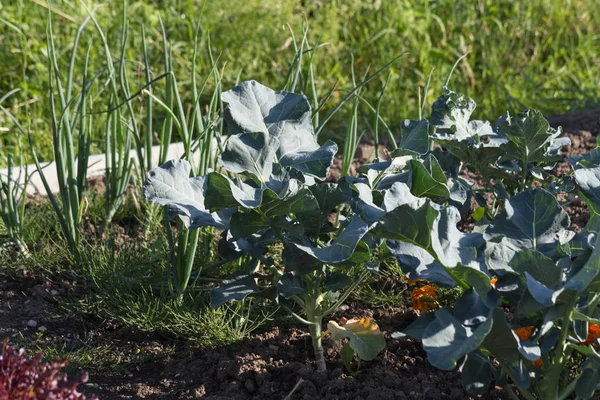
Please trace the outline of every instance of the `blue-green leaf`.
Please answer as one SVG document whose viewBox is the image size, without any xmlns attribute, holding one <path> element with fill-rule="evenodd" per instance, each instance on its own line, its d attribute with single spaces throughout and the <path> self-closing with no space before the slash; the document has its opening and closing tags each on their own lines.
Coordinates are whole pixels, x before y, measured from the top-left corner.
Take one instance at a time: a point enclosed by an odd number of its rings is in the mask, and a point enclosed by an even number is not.
<svg viewBox="0 0 600 400">
<path fill-rule="evenodd" d="M 469 121 L 471 115 L 475 109 L 476 105 L 475 101 L 463 95 L 452 91 L 444 86 L 442 96 L 435 101 L 432 106 L 431 123 L 437 130 L 446 130 L 451 132 L 447 136 L 459 141 L 467 139 L 475 135 L 479 136 L 490 135 L 494 132 L 488 122 L 478 121 Z M 444 138 L 438 134 L 434 137 Z"/>
<path fill-rule="evenodd" d="M 408 275 L 410 279 L 425 279 L 431 282 L 444 287 L 454 287 L 456 282 L 443 267 L 426 249 L 413 244 L 398 240 L 388 240 L 386 242 L 387 246 L 391 253 L 398 261 L 399 265 L 404 273 Z"/>
<path fill-rule="evenodd" d="M 487 392 L 489 388 L 493 374 L 493 370 L 491 365 L 489 359 L 478 352 L 470 352 L 466 357 L 464 362 L 460 368 L 463 386 L 467 392 L 472 395 L 482 394 Z"/>
<path fill-rule="evenodd" d="M 211 213 L 205 206 L 205 196 L 207 176 L 189 178 L 191 166 L 186 160 L 170 160 L 163 165 L 149 171 L 148 176 L 144 184 L 144 194 L 147 200 L 166 207 L 170 218 L 178 215 L 186 228 L 193 229 L 203 226 L 213 226 L 220 229 L 227 229 L 229 221 L 235 210 L 227 206 L 221 211 Z"/>
<path fill-rule="evenodd" d="M 596 232 L 600 231 L 600 167 L 595 167 L 593 168 L 583 168 L 575 170 L 574 177 L 576 183 L 581 188 L 581 192 L 586 202 L 587 207 L 590 211 L 590 219 L 586 225 L 586 229 L 590 231 Z"/>
<path fill-rule="evenodd" d="M 313 151 L 300 151 L 292 153 L 288 153 L 278 160 L 283 167 L 292 167 L 304 173 L 320 178 L 325 178 L 329 169 L 338 150 L 338 145 L 330 140 L 328 140 L 319 148 Z"/>
<path fill-rule="evenodd" d="M 228 140 L 220 159 L 220 163 L 227 171 L 235 173 L 243 173 L 247 172 L 253 174 L 261 182 L 267 182 L 273 169 L 273 164 L 279 143 L 278 139 L 269 137 L 267 133 L 263 132 L 250 132 L 231 136 Z"/>
<path fill-rule="evenodd" d="M 556 304 L 558 297 L 564 290 L 564 288 L 556 289 L 549 288 L 545 285 L 534 278 L 527 272 L 525 272 L 526 279 L 528 291 L 536 301 L 546 307 L 550 307 Z"/>
<path fill-rule="evenodd" d="M 554 261 L 537 250 L 533 249 L 524 249 L 515 256 L 511 262 L 510 265 L 514 271 L 522 275 L 526 273 L 530 274 L 533 278 L 548 287 L 557 289 L 561 285 L 563 278 L 563 274 L 562 270 Z"/>
<path fill-rule="evenodd" d="M 329 245 L 325 247 L 315 247 L 307 245 L 297 244 L 293 244 L 299 249 L 320 261 L 326 263 L 339 263 L 347 260 L 351 258 L 359 242 L 369 229 L 368 224 L 363 221 L 358 217 L 354 217 L 350 223 L 336 239 Z"/>
<path fill-rule="evenodd" d="M 243 271 L 236 271 L 223 280 L 220 286 L 211 291 L 211 307 L 217 307 L 229 301 L 238 301 L 243 299 L 249 295 L 260 291 L 263 289 L 257 285 L 255 278 Z"/>
<path fill-rule="evenodd" d="M 413 151 L 422 155 L 426 154 L 429 150 L 430 145 L 429 142 L 429 123 L 427 119 L 415 120 L 411 120 L 405 119 L 401 125 L 401 139 L 399 147 L 402 149 Z"/>
<path fill-rule="evenodd" d="M 457 225 L 460 220 L 460 214 L 455 207 L 449 206 L 440 209 L 437 217 L 432 225 L 431 236 L 431 248 L 437 256 L 438 260 L 447 267 L 452 268 L 459 264 L 459 263 L 482 271 L 487 271 L 483 258 L 483 252 L 485 247 L 485 243 L 482 234 L 475 232 L 466 234 L 458 230 Z"/>
<path fill-rule="evenodd" d="M 600 381 L 600 375 L 598 369 L 588 369 L 583 370 L 582 374 L 577 378 L 577 382 L 575 388 L 575 392 L 578 397 L 584 399 L 588 399 L 593 396 Z"/>
<path fill-rule="evenodd" d="M 284 274 L 279 280 L 277 284 L 278 293 L 287 298 L 296 295 L 303 295 L 308 292 L 305 284 L 300 277 L 288 272 Z"/>
<path fill-rule="evenodd" d="M 424 164 L 416 160 L 411 160 L 409 163 L 411 172 L 410 185 L 412 194 L 418 197 L 443 198 L 450 198 L 450 193 L 445 184 L 445 176 L 443 182 L 438 181 L 433 177 L 431 172 L 427 170 Z"/>
<path fill-rule="evenodd" d="M 477 293 L 474 289 L 468 289 L 456 302 L 454 306 L 454 315 L 464 326 L 475 326 L 486 321 L 486 320 L 490 315 L 490 309 Z"/>
<path fill-rule="evenodd" d="M 496 270 L 512 270 L 508 265 L 519 252 L 526 249 L 534 249 L 551 258 L 556 253 L 558 246 L 567 242 L 573 237 L 574 232 L 567 230 L 570 225 L 570 220 L 568 215 L 552 194 L 543 189 L 534 189 L 517 194 L 505 203 L 505 210 L 498 215 L 492 220 L 485 233 L 485 237 L 488 244 L 486 252 L 489 266 Z"/>
<path fill-rule="evenodd" d="M 431 204 L 430 200 L 421 199 L 417 199 L 417 201 L 399 206 L 384 215 L 378 222 L 374 229 L 374 233 L 388 239 L 398 240 L 414 244 L 427 249 L 431 246 L 431 230 L 435 219 L 439 213 Z"/>
<path fill-rule="evenodd" d="M 526 389 L 530 387 L 531 379 L 527 370 L 524 365 L 523 360 L 519 360 L 518 368 L 511 365 L 508 366 L 508 368 L 512 373 L 511 377 L 518 386 Z"/>
<path fill-rule="evenodd" d="M 279 158 L 288 153 L 313 150 L 319 147 L 314 139 L 313 129 L 311 119 L 310 104 L 304 95 L 296 94 L 283 91 L 277 92 L 255 81 L 245 81 L 232 89 L 222 94 L 222 100 L 229 104 L 224 113 L 230 135 L 254 132 L 261 132 L 277 138 L 288 137 L 296 139 L 295 147 L 291 149 L 289 141 L 285 143 L 286 147 L 277 154 Z"/>
<path fill-rule="evenodd" d="M 235 181 L 228 177 L 215 172 L 212 172 L 207 175 L 207 184 L 205 204 L 208 209 L 219 209 L 231 207 L 239 207 L 239 205 L 250 209 L 259 207 L 262 201 L 263 189 L 251 185 L 238 178 Z"/>
<path fill-rule="evenodd" d="M 519 360 L 518 341 L 506 320 L 506 316 L 501 308 L 495 308 L 492 312 L 493 325 L 491 330 L 485 339 L 482 346 L 489 351 L 491 355 L 501 361 L 502 363 L 511 364 Z"/>
<path fill-rule="evenodd" d="M 422 340 L 425 334 L 425 332 L 430 323 L 432 323 L 435 319 L 435 312 L 427 312 L 429 313 L 422 314 L 417 320 L 413 322 L 405 329 L 401 332 L 394 332 L 391 336 L 396 339 L 400 339 L 408 337 L 417 340 Z"/>
<path fill-rule="evenodd" d="M 261 213 L 270 218 L 278 216 L 300 213 L 304 213 L 319 212 L 319 205 L 311 191 L 306 188 L 301 188 L 296 194 L 280 200 L 277 196 L 272 196 L 270 191 L 265 191 L 265 197 L 271 197 L 268 202 L 264 201 L 260 208 Z"/>
<path fill-rule="evenodd" d="M 246 213 L 240 212 L 236 212 L 231 219 L 230 224 L 230 232 L 233 240 L 237 240 L 254 234 L 264 229 L 268 229 L 270 226 L 270 221 L 266 220 L 263 216 L 255 212 L 250 212 Z"/>
<path fill-rule="evenodd" d="M 287 168 L 294 168 L 304 173 L 319 177 L 324 178 L 337 150 L 337 145 L 329 141 L 321 147 L 318 143 L 312 125 L 310 104 L 304 95 L 296 94 L 283 91 L 277 92 L 254 81 L 247 81 L 240 84 L 231 90 L 222 94 L 222 100 L 230 105 L 225 109 L 224 115 L 230 134 L 252 133 L 261 132 L 269 139 L 264 142 L 270 146 L 269 152 L 274 151 L 281 165 Z"/>
<path fill-rule="evenodd" d="M 595 246 L 592 253 L 582 268 L 574 275 L 568 279 L 564 286 L 566 288 L 577 292 L 581 292 L 590 285 L 590 284 L 596 277 L 600 271 L 600 235 L 597 235 Z"/>
<path fill-rule="evenodd" d="M 502 145 L 501 148 L 506 151 L 508 157 L 518 160 L 526 164 L 535 162 L 548 161 L 551 153 L 556 156 L 552 143 L 563 131 L 556 131 L 550 128 L 549 124 L 540 112 L 536 110 L 528 110 L 505 121 L 500 127 L 500 131 L 509 138 L 509 142 Z M 562 146 L 564 142 L 558 142 Z"/>
<path fill-rule="evenodd" d="M 428 355 L 428 361 L 435 367 L 445 370 L 450 370 L 456 367 L 456 362 L 467 354 L 478 349 L 492 328 L 492 319 L 488 318 L 485 322 L 473 328 L 462 325 L 452 314 L 449 309 L 445 308 L 435 312 L 435 320 L 428 325 L 423 338 L 423 347 Z"/>
</svg>

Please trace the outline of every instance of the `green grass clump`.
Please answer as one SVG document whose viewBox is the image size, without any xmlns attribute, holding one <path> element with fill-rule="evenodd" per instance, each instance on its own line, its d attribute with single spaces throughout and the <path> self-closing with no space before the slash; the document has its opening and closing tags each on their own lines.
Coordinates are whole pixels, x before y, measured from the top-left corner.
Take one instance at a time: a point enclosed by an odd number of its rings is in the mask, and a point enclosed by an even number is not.
<svg viewBox="0 0 600 400">
<path fill-rule="evenodd" d="M 406 300 L 410 295 L 410 291 L 403 280 L 404 275 L 401 270 L 396 260 L 391 260 L 381 264 L 378 274 L 372 277 L 363 281 L 359 286 L 354 296 L 360 300 L 373 307 L 398 307 L 407 304 Z"/>
<path fill-rule="evenodd" d="M 190 291 L 180 298 L 174 298 L 169 289 L 170 280 L 168 262 L 169 253 L 165 235 L 160 224 L 161 216 L 147 213 L 147 220 L 138 221 L 126 201 L 112 224 L 104 228 L 98 215 L 103 206 L 101 195 L 85 193 L 90 202 L 83 219 L 87 220 L 83 233 L 82 255 L 78 262 L 74 261 L 61 234 L 60 227 L 47 200 L 28 208 L 25 214 L 25 242 L 32 252 L 27 255 L 9 251 L 0 251 L 0 274 L 18 279 L 26 275 L 43 275 L 44 279 L 60 281 L 65 276 L 69 276 L 75 288 L 70 294 L 58 298 L 58 311 L 47 317 L 53 320 L 64 318 L 89 318 L 93 321 L 112 321 L 144 332 L 155 333 L 175 339 L 193 342 L 197 346 L 221 346 L 231 344 L 243 338 L 270 318 L 271 311 L 250 300 L 233 305 L 227 305 L 214 309 L 210 307 L 209 293 L 200 286 L 206 282 L 194 282 Z M 119 355 L 102 349 L 103 345 L 93 338 L 84 339 L 76 346 L 63 346 L 60 342 L 52 346 L 43 340 L 44 333 L 38 333 L 34 343 L 26 347 L 38 350 L 45 349 L 49 354 L 77 359 L 74 365 L 84 364 L 96 367 L 101 365 L 86 364 L 85 358 L 92 352 L 100 352 L 102 365 L 114 364 Z M 199 253 L 194 265 L 194 273 L 214 261 L 211 254 Z M 216 279 L 225 272 L 214 270 Z"/>
<path fill-rule="evenodd" d="M 408 55 L 395 62 L 381 114 L 393 127 L 404 118 L 418 116 L 418 86 L 424 86 L 429 72 L 435 70 L 427 98 L 434 99 L 453 64 L 463 53 L 470 52 L 455 75 L 453 88 L 480 100 L 478 117 L 494 118 L 507 109 L 520 110 L 525 105 L 540 109 L 545 113 L 557 113 L 598 104 L 600 14 L 595 12 L 595 0 L 478 1 L 462 0 L 419 1 L 415 0 L 376 1 L 366 0 L 303 2 L 292 0 L 222 0 L 207 2 L 177 0 L 160 2 L 130 1 L 128 5 L 129 41 L 125 57 L 133 91 L 145 84 L 142 31 L 145 26 L 150 69 L 154 78 L 163 72 L 164 58 L 159 16 L 163 21 L 172 50 L 173 70 L 182 88 L 184 104 L 191 105 L 191 75 L 196 24 L 201 24 L 196 72 L 204 77 L 212 69 L 209 47 L 223 69 L 222 86 L 228 88 L 241 78 L 258 80 L 270 87 L 282 87 L 295 50 L 290 31 L 300 33 L 305 22 L 310 26 L 309 45 L 326 44 L 315 51 L 314 74 L 317 78 L 316 86 L 322 96 L 337 83 L 337 89 L 325 108 L 332 108 L 352 85 L 352 53 L 357 77 L 406 51 Z M 0 56 L 0 93 L 21 89 L 3 103 L 19 120 L 28 121 L 36 147 L 43 159 L 50 159 L 50 150 L 46 26 L 49 8 L 52 13 L 60 67 L 65 69 L 78 26 L 87 15 L 85 7 L 77 1 L 56 0 L 50 2 L 17 0 L 0 4 L 0 37 L 4 50 Z M 114 53 L 119 54 L 122 31 L 120 2 L 110 2 L 99 8 L 95 14 Z M 106 69 L 102 46 L 89 23 L 82 35 L 83 49 L 90 45 L 90 77 Z M 18 150 L 15 127 L 4 115 L 0 115 L 0 166 L 6 165 L 8 153 Z M 325 134 L 331 136 L 343 135 L 346 118 L 343 112 L 335 117 Z M 373 105 L 386 78 L 383 74 L 362 93 Z M 100 151 L 102 130 L 99 126 L 92 147 Z M 368 121 L 359 118 L 359 131 L 369 134 Z M 158 122 L 166 117 L 158 111 L 154 117 Z M 100 2 L 85 1 L 90 10 Z M 155 84 L 155 93 L 163 93 L 160 84 Z M 83 63 L 87 53 L 83 51 L 78 62 Z"/>
<path fill-rule="evenodd" d="M 167 262 L 164 251 L 148 249 L 143 253 L 132 247 L 122 246 L 117 253 L 90 248 L 83 262 L 82 275 L 92 283 L 89 294 L 80 300 L 67 305 L 67 308 L 105 319 L 119 322 L 149 332 L 158 332 L 172 337 L 194 341 L 197 345 L 214 346 L 223 346 L 241 339 L 259 326 L 267 317 L 262 314 L 260 309 L 255 313 L 248 309 L 251 305 L 250 301 L 232 306 L 226 306 L 215 309 L 211 308 L 208 291 L 192 289 L 181 298 L 174 298 L 167 287 Z"/>
</svg>

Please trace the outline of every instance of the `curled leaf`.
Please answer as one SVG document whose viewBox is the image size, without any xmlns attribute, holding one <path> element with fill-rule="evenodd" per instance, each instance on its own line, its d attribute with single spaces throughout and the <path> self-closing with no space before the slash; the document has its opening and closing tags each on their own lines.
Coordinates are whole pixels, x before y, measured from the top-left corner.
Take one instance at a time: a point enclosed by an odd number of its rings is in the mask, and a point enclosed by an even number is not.
<svg viewBox="0 0 600 400">
<path fill-rule="evenodd" d="M 354 318 L 345 322 L 345 324 L 341 325 L 334 321 L 329 321 L 328 325 L 328 329 L 331 333 L 334 340 L 339 340 L 345 338 L 349 338 L 349 345 L 357 354 L 363 360 L 371 360 L 375 358 L 379 352 L 385 348 L 385 339 L 376 322 L 370 318 Z"/>
</svg>

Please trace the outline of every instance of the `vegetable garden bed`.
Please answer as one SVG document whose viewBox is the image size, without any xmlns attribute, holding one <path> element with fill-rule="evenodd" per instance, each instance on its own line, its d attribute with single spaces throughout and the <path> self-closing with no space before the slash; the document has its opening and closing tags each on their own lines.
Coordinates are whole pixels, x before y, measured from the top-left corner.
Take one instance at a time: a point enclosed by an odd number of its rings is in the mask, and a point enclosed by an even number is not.
<svg viewBox="0 0 600 400">
<path fill-rule="evenodd" d="M 298 328 L 294 322 L 282 319 L 274 326 L 268 323 L 246 338 L 232 345 L 218 348 L 201 346 L 164 333 L 137 329 L 124 323 L 96 318 L 92 313 L 79 314 L 73 309 L 66 311 L 62 304 L 95 297 L 86 282 L 73 273 L 45 273 L 20 271 L 3 276 L 0 281 L 1 307 L 0 320 L 0 334 L 27 346 L 44 348 L 53 343 L 61 344 L 63 350 L 84 347 L 94 357 L 109 359 L 120 367 L 104 373 L 102 366 L 93 367 L 93 360 L 78 360 L 75 366 L 92 366 L 89 382 L 79 388 L 86 394 L 96 394 L 102 399 L 141 398 L 185 399 L 190 398 L 223 399 L 312 399 L 316 398 L 339 399 L 462 399 L 469 398 L 498 399 L 510 398 L 503 388 L 492 386 L 486 394 L 470 397 L 464 393 L 459 371 L 441 371 L 430 364 L 420 342 L 407 338 L 392 338 L 390 334 L 404 329 L 419 316 L 410 306 L 410 288 L 400 275 L 380 277 L 370 283 L 378 290 L 399 292 L 404 304 L 374 304 L 359 293 L 350 298 L 346 306 L 339 307 L 329 319 L 373 317 L 386 337 L 386 348 L 373 361 L 362 361 L 359 375 L 352 376 L 340 359 L 341 344 L 327 337 L 323 339 L 327 372 L 315 372 L 312 343 L 307 330 Z M 586 153 L 595 148 L 599 112 L 592 111 L 547 118 L 554 127 L 562 125 L 572 143 L 562 151 L 563 158 Z M 564 206 L 570 216 L 573 230 L 579 231 L 589 220 L 589 212 L 583 201 L 575 201 Z M 121 241 L 126 244 L 136 242 L 141 226 L 122 226 Z M 102 241 L 102 228 L 89 223 L 83 235 L 99 245 Z M 473 229 L 472 212 L 463 218 L 462 229 L 469 232 Z M 552 173 L 559 176 L 565 172 L 565 164 L 559 163 Z M 462 176 L 474 178 L 466 170 Z"/>
<path fill-rule="evenodd" d="M 307 24 L 301 38 L 291 37 L 294 55 L 279 91 L 252 80 L 227 84 L 220 59 L 198 20 L 188 24 L 189 45 L 183 50 L 169 39 L 169 30 L 160 19 L 160 31 L 142 29 L 137 41 L 124 2 L 118 30 L 104 30 L 95 9 L 80 2 L 86 14 L 68 47 L 56 44 L 52 10 L 48 12 L 46 36 L 47 76 L 45 118 L 33 122 L 20 106 L 8 106 L 20 90 L 16 87 L 0 97 L 0 113 L 17 133 L 17 153 L 7 155 L 7 169 L 0 177 L 0 291 L 0 332 L 16 347 L 44 351 L 47 361 L 59 355 L 72 361 L 38 365 L 42 355 L 30 360 L 4 343 L 0 360 L 0 396 L 30 400 L 77 388 L 57 370 L 64 367 L 73 376 L 80 368 L 90 371 L 91 380 L 80 387 L 91 398 L 254 398 L 259 399 L 336 398 L 494 398 L 560 400 L 593 398 L 600 387 L 600 141 L 596 141 L 599 112 L 585 112 L 547 120 L 539 110 L 511 110 L 490 121 L 477 119 L 475 99 L 451 90 L 451 78 L 458 65 L 474 73 L 463 55 L 450 71 L 443 86 L 430 90 L 433 72 L 419 86 L 418 107 L 412 115 L 383 120 L 386 90 L 404 53 L 358 75 L 352 61 L 349 82 L 324 89 L 315 75 L 321 43 L 312 46 Z M 17 167 L 33 161 L 48 199 L 27 199 Z M 50 132 L 54 165 L 44 169 L 31 129 L 32 122 Z M 87 182 L 96 149 L 104 151 L 104 177 Z M 185 76 L 175 75 L 183 56 L 190 64 Z M 173 159 L 168 152 L 173 142 L 181 142 L 181 152 Z M 161 65 L 152 65 L 157 45 L 161 44 Z M 363 137 L 373 137 L 374 147 L 359 143 Z M 379 88 L 375 98 L 365 91 L 374 84 Z M 344 122 L 333 118 L 344 107 Z M 199 72 L 200 57 L 210 68 Z"/>
</svg>

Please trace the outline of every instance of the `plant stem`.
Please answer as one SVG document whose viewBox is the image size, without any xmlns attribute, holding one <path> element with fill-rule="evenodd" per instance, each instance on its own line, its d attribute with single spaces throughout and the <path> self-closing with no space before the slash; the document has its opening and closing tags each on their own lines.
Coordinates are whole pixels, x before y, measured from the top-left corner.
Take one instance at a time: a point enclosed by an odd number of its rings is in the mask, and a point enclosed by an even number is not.
<svg viewBox="0 0 600 400">
<path fill-rule="evenodd" d="M 526 178 L 528 173 L 528 169 L 527 162 L 524 162 L 523 169 L 522 179 L 521 186 L 521 191 L 525 191 L 527 187 L 526 182 L 527 184 Z"/>
<path fill-rule="evenodd" d="M 313 325 L 313 322 L 310 321 L 302 317 L 296 313 L 290 308 L 282 304 L 281 303 L 280 307 L 287 311 L 295 318 L 300 322 L 304 324 L 309 326 L 309 327 Z"/>
<path fill-rule="evenodd" d="M 308 293 L 304 298 L 305 307 L 304 308 L 308 321 L 310 321 L 309 330 L 311 337 L 315 356 L 315 360 L 318 372 L 322 372 L 326 371 L 326 366 L 324 356 L 324 351 L 322 345 L 322 325 L 323 313 L 320 302 L 321 300 L 321 288 L 319 276 L 313 276 L 307 283 Z"/>
<path fill-rule="evenodd" d="M 317 372 L 322 372 L 326 371 L 326 366 L 324 356 L 324 351 L 322 345 L 322 337 L 321 339 L 322 331 L 322 320 L 320 316 L 313 319 L 313 324 L 308 326 L 309 328 L 312 340 L 312 343 L 315 355 L 315 359 L 317 367 Z"/>
<path fill-rule="evenodd" d="M 361 282 L 369 275 L 369 271 L 365 271 L 359 278 L 354 281 L 351 285 L 340 297 L 332 306 L 325 311 L 322 315 L 325 316 L 329 315 L 335 312 L 339 306 L 345 302 L 345 301 Z"/>
<path fill-rule="evenodd" d="M 545 389 L 543 398 L 554 399 L 558 396 L 560 376 L 563 369 L 563 365 L 565 353 L 565 346 L 568 335 L 570 324 L 574 306 L 578 298 L 574 296 L 568 301 L 567 305 L 566 312 L 562 319 L 562 325 L 559 339 L 555 348 L 556 352 L 550 369 L 550 372 L 546 381 Z"/>
</svg>

